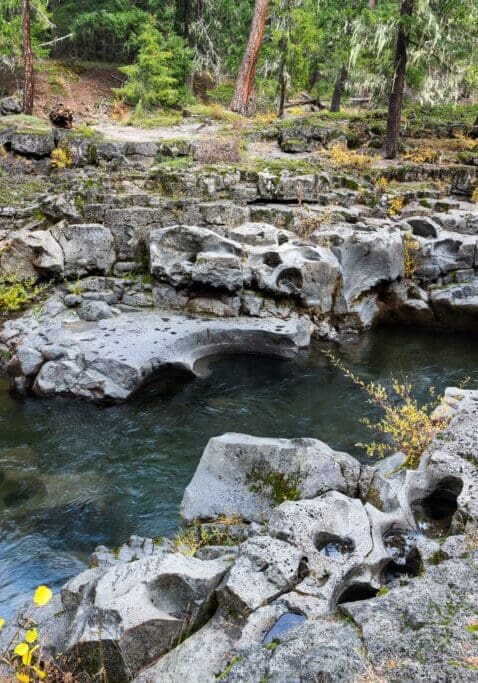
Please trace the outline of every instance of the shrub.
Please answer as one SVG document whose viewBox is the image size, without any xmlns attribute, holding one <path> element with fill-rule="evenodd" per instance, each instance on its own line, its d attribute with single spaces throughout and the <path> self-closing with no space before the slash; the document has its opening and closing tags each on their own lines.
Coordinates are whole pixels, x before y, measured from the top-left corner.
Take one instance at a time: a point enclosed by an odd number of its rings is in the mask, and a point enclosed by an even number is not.
<svg viewBox="0 0 478 683">
<path fill-rule="evenodd" d="M 406 456 L 402 467 L 415 469 L 418 465 L 421 455 L 439 432 L 447 426 L 449 419 L 444 413 L 435 412 L 436 408 L 443 404 L 443 398 L 435 396 L 434 388 L 430 389 L 431 401 L 421 406 L 412 395 L 412 385 L 406 382 L 402 383 L 392 377 L 389 391 L 383 385 L 373 382 L 367 383 L 347 368 L 330 351 L 323 351 L 331 363 L 340 370 L 367 394 L 369 403 L 379 407 L 383 412 L 383 417 L 376 423 L 367 418 L 361 420 L 369 429 L 381 435 L 385 441 L 356 444 L 364 449 L 369 457 L 381 457 L 399 450 Z"/>
<path fill-rule="evenodd" d="M 374 161 L 373 157 L 365 154 L 361 154 L 357 152 L 351 151 L 337 144 L 332 147 L 329 152 L 333 166 L 338 168 L 351 169 L 358 171 L 364 171 L 368 169 Z"/>
<path fill-rule="evenodd" d="M 31 301 L 41 292 L 41 287 L 36 285 L 33 279 L 22 280 L 14 275 L 5 275 L 0 277 L 0 314 L 13 312 L 18 310 Z"/>
<path fill-rule="evenodd" d="M 52 166 L 58 170 L 62 170 L 69 167 L 73 164 L 73 160 L 70 151 L 68 147 L 62 146 L 64 147 L 58 147 L 51 152 L 50 158 Z"/>
<path fill-rule="evenodd" d="M 402 195 L 398 195 L 388 200 L 387 210 L 387 214 L 389 217 L 393 217 L 400 213 L 404 207 L 405 201 L 404 197 Z"/>
<path fill-rule="evenodd" d="M 404 154 L 404 158 L 414 163 L 435 163 L 439 162 L 441 156 L 440 152 L 434 149 L 425 147 L 425 148 L 416 149 L 408 151 Z"/>
<path fill-rule="evenodd" d="M 478 187 L 476 187 L 473 192 L 471 196 L 471 202 L 473 203 L 477 203 L 478 205 Z"/>
<path fill-rule="evenodd" d="M 389 184 L 389 180 L 386 177 L 382 176 L 376 180 L 375 184 L 376 190 L 382 194 L 385 193 L 387 189 Z"/>
</svg>

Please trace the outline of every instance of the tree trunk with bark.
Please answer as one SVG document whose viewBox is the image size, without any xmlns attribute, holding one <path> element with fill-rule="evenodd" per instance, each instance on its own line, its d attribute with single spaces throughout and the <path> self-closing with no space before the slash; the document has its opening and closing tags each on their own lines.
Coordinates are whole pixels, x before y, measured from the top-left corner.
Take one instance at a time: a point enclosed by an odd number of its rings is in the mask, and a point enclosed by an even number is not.
<svg viewBox="0 0 478 683">
<path fill-rule="evenodd" d="M 287 60 L 287 37 L 281 37 L 278 46 L 280 55 L 279 78 L 279 105 L 278 114 L 279 118 L 283 118 L 285 110 L 287 85 L 287 76 L 286 72 Z"/>
<path fill-rule="evenodd" d="M 331 112 L 338 112 L 340 111 L 342 95 L 343 95 L 345 88 L 346 81 L 348 76 L 348 72 L 346 66 L 342 65 L 337 78 L 334 88 L 330 109 Z"/>
<path fill-rule="evenodd" d="M 23 98 L 23 110 L 25 114 L 32 115 L 33 111 L 34 90 L 33 71 L 33 56 L 31 42 L 31 25 L 30 0 L 22 0 L 22 39 L 23 55 L 24 75 Z"/>
<path fill-rule="evenodd" d="M 244 55 L 242 63 L 237 77 L 234 94 L 230 105 L 230 109 L 235 112 L 245 115 L 248 109 L 249 99 L 252 89 L 259 54 L 262 42 L 267 15 L 269 0 L 255 0 L 254 12 L 247 46 Z"/>
<path fill-rule="evenodd" d="M 402 106 L 407 66 L 408 54 L 409 30 L 410 30 L 409 19 L 413 16 L 414 4 L 414 0 L 402 0 L 400 11 L 400 23 L 397 36 L 394 61 L 394 72 L 389 102 L 387 128 L 387 134 L 385 142 L 384 153 L 385 158 L 392 159 L 396 157 L 398 152 Z"/>
</svg>

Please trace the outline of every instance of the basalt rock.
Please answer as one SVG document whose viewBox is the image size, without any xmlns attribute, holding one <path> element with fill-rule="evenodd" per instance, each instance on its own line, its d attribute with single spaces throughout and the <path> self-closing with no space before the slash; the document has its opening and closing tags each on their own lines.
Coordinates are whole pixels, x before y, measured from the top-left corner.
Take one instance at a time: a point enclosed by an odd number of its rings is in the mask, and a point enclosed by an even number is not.
<svg viewBox="0 0 478 683">
<path fill-rule="evenodd" d="M 87 320 L 82 319 L 72 310 L 68 310 L 58 303 L 53 316 L 51 305 L 38 321 L 31 317 L 29 321 L 30 330 L 18 345 L 9 365 L 13 386 L 20 392 L 30 389 L 39 396 L 66 394 L 98 401 L 123 401 L 137 391 L 152 377 L 171 368 L 181 369 L 192 376 L 199 374 L 196 363 L 202 358 L 220 353 L 258 353 L 291 359 L 300 348 L 310 343 L 311 323 L 307 320 L 298 318 L 285 321 L 275 318 L 233 318 L 229 319 L 197 318 L 157 311 L 145 312 L 123 312 L 107 319 L 104 311 L 89 311 Z M 24 329 L 21 321 L 6 328 L 6 338 L 15 339 L 14 327 L 21 336 Z M 84 316 L 84 307 L 79 315 Z"/>
</svg>

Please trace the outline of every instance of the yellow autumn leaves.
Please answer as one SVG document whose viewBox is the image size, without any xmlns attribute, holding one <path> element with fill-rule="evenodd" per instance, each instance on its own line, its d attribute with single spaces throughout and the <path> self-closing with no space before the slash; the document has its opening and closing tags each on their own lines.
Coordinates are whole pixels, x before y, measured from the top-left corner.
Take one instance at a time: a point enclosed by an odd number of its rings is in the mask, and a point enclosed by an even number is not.
<svg viewBox="0 0 478 683">
<path fill-rule="evenodd" d="M 407 382 L 402 383 L 392 377 L 390 391 L 380 384 L 371 382 L 367 383 L 343 365 L 341 361 L 329 351 L 323 351 L 324 355 L 328 358 L 330 362 L 349 378 L 367 394 L 369 403 L 379 407 L 383 412 L 383 417 L 375 423 L 366 417 L 361 420 L 368 428 L 384 437 L 383 441 L 367 443 L 360 443 L 355 445 L 363 448 L 369 457 L 383 457 L 395 451 L 401 451 L 405 456 L 404 467 L 413 469 L 417 467 L 421 456 L 438 432 L 445 428 L 448 422 L 448 417 L 435 414 L 435 409 L 441 404 L 442 399 L 435 396 L 433 388 L 430 390 L 431 402 L 421 405 L 412 395 L 412 386 Z"/>
<path fill-rule="evenodd" d="M 38 639 L 39 635 L 36 628 L 32 627 L 25 631 L 23 641 L 15 645 L 12 653 L 6 652 L 2 658 L 11 664 L 15 672 L 16 680 L 22 683 L 33 683 L 33 681 L 43 681 L 46 677 L 46 673 L 33 663 L 33 655 L 39 648 Z M 47 586 L 41 585 L 35 589 L 33 596 L 33 602 L 35 606 L 40 607 L 45 606 L 51 599 L 53 595 L 51 590 Z M 5 625 L 5 619 L 0 618 L 0 631 Z"/>
</svg>

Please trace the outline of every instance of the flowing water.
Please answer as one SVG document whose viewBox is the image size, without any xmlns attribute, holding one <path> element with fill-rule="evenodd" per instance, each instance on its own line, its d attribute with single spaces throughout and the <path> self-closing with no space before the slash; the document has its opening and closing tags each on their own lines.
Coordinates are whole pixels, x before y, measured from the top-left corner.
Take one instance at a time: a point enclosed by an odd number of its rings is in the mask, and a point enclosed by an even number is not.
<svg viewBox="0 0 478 683">
<path fill-rule="evenodd" d="M 6 380 L 0 379 L 0 615 L 4 617 L 30 597 L 32 588 L 43 582 L 55 589 L 85 566 L 88 555 L 98 543 L 116 547 L 132 533 L 154 536 L 174 533 L 180 523 L 178 511 L 181 498 L 209 438 L 228 431 L 245 432 L 260 436 L 293 437 L 308 436 L 322 439 L 334 447 L 363 457 L 354 444 L 369 437 L 359 418 L 372 413 L 364 394 L 326 360 L 317 344 L 293 362 L 254 357 L 228 357 L 209 363 L 210 373 L 205 379 L 191 380 L 175 376 L 154 383 L 126 405 L 104 407 L 65 399 L 43 400 L 20 400 L 9 395 Z M 366 379 L 389 381 L 391 373 L 411 379 L 425 399 L 430 385 L 440 390 L 469 376 L 471 389 L 478 385 L 478 346 L 473 336 L 408 332 L 393 329 L 371 333 L 342 345 L 338 351 L 346 365 Z"/>
</svg>

